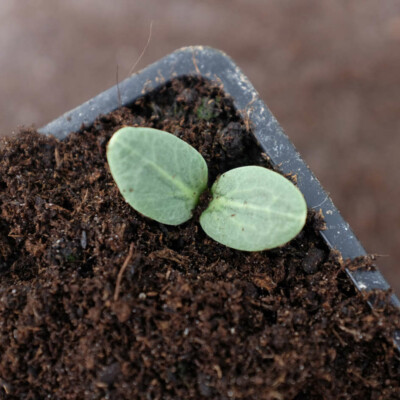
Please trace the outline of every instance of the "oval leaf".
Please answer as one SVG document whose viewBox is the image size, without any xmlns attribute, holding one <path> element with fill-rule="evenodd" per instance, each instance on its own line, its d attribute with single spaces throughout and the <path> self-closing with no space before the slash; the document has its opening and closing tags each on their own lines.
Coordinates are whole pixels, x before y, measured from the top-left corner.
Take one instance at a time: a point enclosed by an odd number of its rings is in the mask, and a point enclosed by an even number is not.
<svg viewBox="0 0 400 400">
<path fill-rule="evenodd" d="M 107 158 L 112 175 L 121 193 L 126 201 L 141 214 L 164 224 L 175 225 L 181 224 L 191 218 L 193 209 L 196 205 L 200 195 L 207 186 L 208 171 L 206 163 L 202 156 L 194 148 L 175 136 L 166 132 L 150 128 L 125 127 L 115 132 L 109 142 L 107 148 Z"/>
<path fill-rule="evenodd" d="M 231 248 L 247 251 L 259 251 L 278 247 L 288 242 L 300 232 L 305 223 L 307 212 L 307 207 L 303 196 L 297 187 L 292 184 L 289 180 L 277 173 L 265 168 L 254 166 L 249 166 L 231 170 L 223 174 L 212 186 L 213 199 L 200 218 L 200 223 L 205 232 L 213 239 Z"/>
</svg>

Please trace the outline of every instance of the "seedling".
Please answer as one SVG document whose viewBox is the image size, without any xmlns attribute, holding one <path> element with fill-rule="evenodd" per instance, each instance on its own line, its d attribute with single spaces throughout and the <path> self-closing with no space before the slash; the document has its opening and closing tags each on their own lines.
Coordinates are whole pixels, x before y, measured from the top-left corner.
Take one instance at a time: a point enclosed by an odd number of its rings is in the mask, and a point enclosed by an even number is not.
<svg viewBox="0 0 400 400">
<path fill-rule="evenodd" d="M 165 224 L 178 225 L 190 219 L 201 194 L 207 189 L 208 173 L 207 165 L 201 154 L 188 144 L 175 136 L 166 132 L 150 128 L 123 127 L 114 134 L 108 144 L 107 157 L 112 175 L 123 197 L 135 210 L 152 219 Z M 263 167 L 255 166 L 248 166 L 234 169 L 222 174 L 211 187 L 212 200 L 200 217 L 200 223 L 205 233 L 215 240 L 231 248 L 247 251 L 260 251 L 281 246 L 295 237 L 303 228 L 307 212 L 307 207 L 303 196 L 296 186 L 279 174 Z"/>
</svg>

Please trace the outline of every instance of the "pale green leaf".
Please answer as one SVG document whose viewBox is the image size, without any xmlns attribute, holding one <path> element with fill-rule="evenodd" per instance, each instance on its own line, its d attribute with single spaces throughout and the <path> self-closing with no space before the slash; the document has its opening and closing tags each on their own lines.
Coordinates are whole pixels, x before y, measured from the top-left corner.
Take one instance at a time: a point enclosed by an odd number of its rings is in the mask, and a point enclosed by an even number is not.
<svg viewBox="0 0 400 400">
<path fill-rule="evenodd" d="M 202 156 L 192 147 L 180 139 L 166 132 L 150 128 L 124 127 L 116 132 L 109 141 L 107 149 L 107 158 L 111 173 L 124 199 L 135 209 L 142 214 L 161 223 L 172 225 L 177 225 L 189 220 L 200 196 L 207 186 L 208 172 L 206 163 Z"/>
<path fill-rule="evenodd" d="M 205 232 L 213 239 L 231 248 L 247 251 L 259 251 L 278 247 L 288 242 L 300 232 L 304 225 L 307 213 L 307 207 L 303 196 L 297 187 L 281 175 L 268 169 L 255 166 L 249 166 L 231 170 L 223 174 L 214 184 L 211 189 L 213 198 L 208 207 L 200 217 L 200 223 Z"/>
</svg>

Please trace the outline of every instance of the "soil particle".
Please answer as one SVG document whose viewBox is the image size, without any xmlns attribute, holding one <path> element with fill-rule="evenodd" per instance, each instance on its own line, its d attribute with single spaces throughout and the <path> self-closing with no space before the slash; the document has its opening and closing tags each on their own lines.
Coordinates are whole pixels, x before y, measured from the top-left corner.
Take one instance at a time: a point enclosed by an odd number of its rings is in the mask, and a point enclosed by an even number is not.
<svg viewBox="0 0 400 400">
<path fill-rule="evenodd" d="M 118 362 L 116 362 L 104 368 L 100 374 L 98 381 L 96 385 L 100 387 L 104 387 L 111 386 L 115 381 L 120 373 L 120 366 Z"/>
<path fill-rule="evenodd" d="M 318 268 L 324 259 L 325 257 L 325 252 L 321 249 L 315 248 L 311 248 L 308 252 L 304 258 L 302 262 L 302 267 L 304 271 L 308 274 L 313 274 L 317 272 Z"/>
<path fill-rule="evenodd" d="M 185 140 L 201 152 L 209 165 L 210 185 L 217 176 L 232 168 L 248 165 L 268 166 L 246 128 L 221 90 L 204 82 L 187 79 L 173 82 L 154 94 L 98 119 L 93 126 L 72 134 L 64 143 L 26 129 L 17 138 L 3 140 L 0 149 L 0 398 L 13 399 L 245 399 L 400 399 L 400 361 L 391 339 L 395 329 L 400 327 L 399 313 L 388 305 L 386 292 L 373 292 L 370 297 L 358 295 L 343 268 L 374 268 L 370 257 L 345 263 L 339 253 L 327 250 L 318 233 L 324 226 L 321 216 L 310 213 L 304 230 L 291 242 L 280 248 L 258 253 L 246 253 L 224 247 L 207 237 L 198 225 L 198 215 L 179 227 L 166 226 L 143 217 L 125 203 L 110 175 L 105 156 L 106 145 L 112 134 L 123 125 L 145 126 L 166 130 Z M 380 306 L 372 312 L 366 303 L 371 298 Z M 234 139 L 238 129 L 244 134 L 241 140 Z"/>
<path fill-rule="evenodd" d="M 243 152 L 244 145 L 243 140 L 243 128 L 241 124 L 237 122 L 230 122 L 225 129 L 222 130 L 218 136 L 218 141 L 223 149 L 228 155 L 228 157 L 234 158 Z"/>
</svg>

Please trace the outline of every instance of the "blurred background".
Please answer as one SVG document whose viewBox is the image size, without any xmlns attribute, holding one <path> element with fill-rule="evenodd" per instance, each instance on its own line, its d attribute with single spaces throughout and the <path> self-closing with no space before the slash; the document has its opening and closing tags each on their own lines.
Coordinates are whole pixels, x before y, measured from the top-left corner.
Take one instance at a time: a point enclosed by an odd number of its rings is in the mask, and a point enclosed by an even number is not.
<svg viewBox="0 0 400 400">
<path fill-rule="evenodd" d="M 136 70 L 183 46 L 197 44 L 208 45 L 225 51 L 234 59 L 251 81 L 328 192 L 368 251 L 380 255 L 377 263 L 396 292 L 400 293 L 400 2 L 396 0 L 158 0 L 116 0 L 110 1 L 88 0 L 32 0 L 28 1 L 0 0 L 0 135 L 10 135 L 21 125 L 38 127 L 116 83 L 117 64 L 120 80 L 126 77 L 145 46 L 148 38 L 151 20 L 153 23 L 150 43 Z"/>
</svg>

